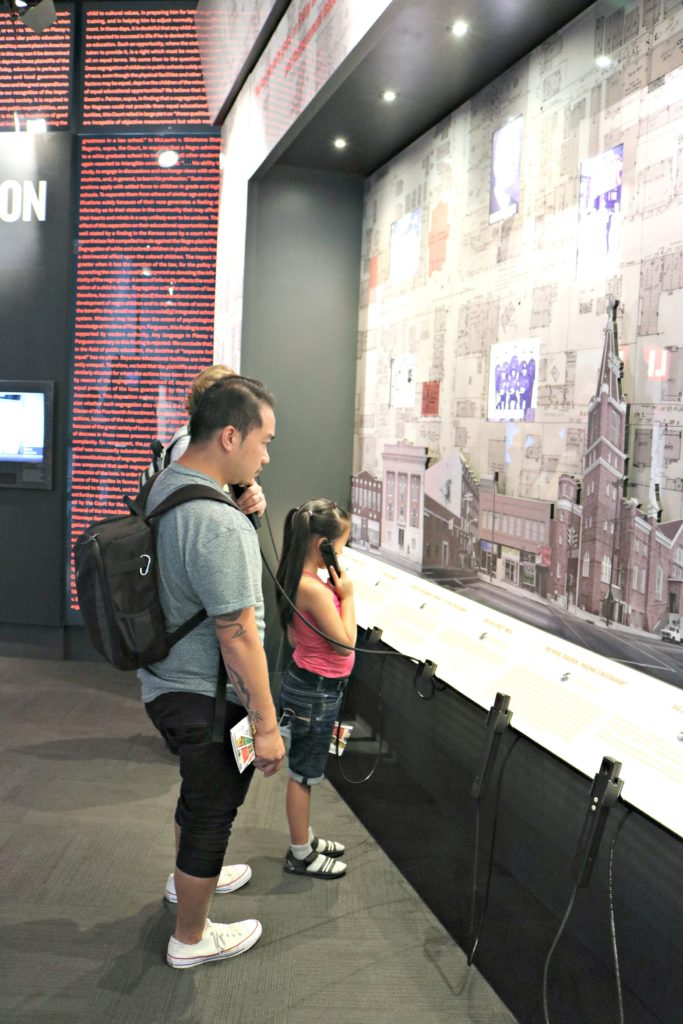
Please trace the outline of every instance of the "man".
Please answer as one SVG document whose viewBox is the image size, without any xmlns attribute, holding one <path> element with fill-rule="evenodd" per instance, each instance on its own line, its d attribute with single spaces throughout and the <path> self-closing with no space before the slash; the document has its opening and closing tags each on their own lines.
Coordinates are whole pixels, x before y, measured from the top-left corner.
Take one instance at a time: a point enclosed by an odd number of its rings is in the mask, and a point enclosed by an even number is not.
<svg viewBox="0 0 683 1024">
<path fill-rule="evenodd" d="M 181 788 L 175 816 L 177 857 L 173 888 L 179 904 L 175 931 L 168 944 L 167 961 L 171 967 L 184 968 L 232 956 L 248 950 L 261 936 L 261 924 L 254 920 L 221 925 L 207 920 L 209 905 L 216 890 L 226 891 L 220 884 L 221 869 L 232 823 L 246 796 L 253 769 L 238 773 L 227 730 L 248 713 L 255 736 L 256 767 L 269 776 L 279 769 L 284 753 L 270 690 L 262 638 L 264 629 L 260 558 L 256 532 L 242 512 L 218 501 L 196 500 L 169 511 L 159 521 L 157 540 L 160 595 L 169 630 L 174 629 L 200 608 L 205 608 L 209 617 L 173 647 L 165 659 L 138 672 L 147 713 L 169 746 L 180 755 Z M 217 381 L 202 397 L 190 420 L 190 443 L 185 453 L 162 473 L 152 488 L 147 506 L 151 512 L 169 493 L 186 484 L 199 483 L 220 489 L 252 480 L 269 461 L 268 446 L 276 431 L 272 397 L 261 383 L 237 376 Z M 224 660 L 229 683 L 224 744 L 211 742 L 219 655 Z"/>
<path fill-rule="evenodd" d="M 187 450 L 190 440 L 189 419 L 173 435 L 168 443 L 141 474 L 139 482 L 140 489 L 159 470 L 166 467 L 178 459 Z M 236 371 L 224 364 L 215 364 L 202 370 L 194 377 L 186 399 L 185 406 L 190 419 L 204 392 L 218 380 L 234 376 Z M 266 507 L 264 494 L 257 481 L 248 481 L 242 493 L 233 495 L 241 509 L 246 515 L 255 514 L 262 516 Z"/>
<path fill-rule="evenodd" d="M 157 472 L 180 458 L 186 451 L 190 442 L 190 420 L 197 407 L 204 392 L 217 381 L 236 375 L 233 369 L 224 364 L 213 364 L 196 374 L 192 381 L 185 404 L 189 419 L 177 430 L 164 448 L 160 456 L 155 458 L 140 476 L 140 488 Z M 233 491 L 231 495 L 245 514 L 262 516 L 265 512 L 266 502 L 262 487 L 252 478 L 244 487 Z M 246 864 L 223 865 L 221 870 L 217 892 L 222 894 L 232 892 L 246 884 L 252 876 L 251 868 Z M 167 901 L 173 903 L 177 902 L 174 874 L 168 876 L 164 897 Z"/>
</svg>

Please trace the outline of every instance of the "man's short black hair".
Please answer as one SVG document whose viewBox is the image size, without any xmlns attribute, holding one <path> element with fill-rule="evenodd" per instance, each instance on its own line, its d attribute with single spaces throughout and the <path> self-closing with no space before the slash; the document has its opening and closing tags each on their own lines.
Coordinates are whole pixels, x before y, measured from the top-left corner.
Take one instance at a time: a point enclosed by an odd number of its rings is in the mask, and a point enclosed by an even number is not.
<svg viewBox="0 0 683 1024">
<path fill-rule="evenodd" d="M 233 426 L 244 437 L 252 430 L 262 426 L 261 407 L 264 404 L 274 408 L 274 398 L 262 382 L 254 379 L 235 375 L 217 381 L 203 393 L 190 420 L 189 429 L 191 442 L 200 443 L 208 440 L 218 431 L 229 425 Z"/>
</svg>

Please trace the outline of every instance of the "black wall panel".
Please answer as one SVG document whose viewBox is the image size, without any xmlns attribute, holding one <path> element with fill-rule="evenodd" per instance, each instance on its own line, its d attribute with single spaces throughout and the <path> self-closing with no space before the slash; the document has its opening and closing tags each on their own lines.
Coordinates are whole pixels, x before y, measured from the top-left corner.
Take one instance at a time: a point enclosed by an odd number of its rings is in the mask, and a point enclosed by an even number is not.
<svg viewBox="0 0 683 1024">
<path fill-rule="evenodd" d="M 271 462 L 261 480 L 268 499 L 268 512 L 277 546 L 281 541 L 285 511 L 310 498 L 324 496 L 348 506 L 352 463 L 354 402 L 363 184 L 359 176 L 286 168 L 276 168 L 250 186 L 245 277 L 241 371 L 265 380 L 276 397 L 276 438 L 271 447 Z M 273 569 L 277 560 L 263 528 L 261 542 Z M 266 640 L 269 656 L 275 657 L 277 630 L 268 629 Z M 269 623 L 274 621 L 273 590 L 265 586 Z"/>
<path fill-rule="evenodd" d="M 374 731 L 374 741 L 352 740 L 339 764 L 331 757 L 327 772 L 337 789 L 458 942 L 470 952 L 470 914 L 475 842 L 475 805 L 470 793 L 486 728 L 486 712 L 449 687 L 422 701 L 414 686 L 415 667 L 404 659 L 389 656 L 381 673 L 379 656 L 359 656 L 343 719 L 357 717 L 356 738 Z M 490 889 L 485 919 L 474 962 L 522 1024 L 542 1024 L 542 981 L 544 961 L 568 905 L 574 882 L 573 859 L 589 803 L 591 780 L 517 733 L 513 725 L 503 735 L 488 794 L 481 804 L 477 922 L 483 909 L 492 837 L 495 829 Z M 611 889 L 626 1020 L 646 1024 L 680 1024 L 682 984 L 670 966 L 683 960 L 681 872 L 683 841 L 635 810 L 618 828 L 629 806 L 621 800 L 610 813 L 589 884 L 578 889 L 573 908 L 550 965 L 548 979 L 550 1020 L 555 1024 L 576 1024 L 618 1020 L 609 899 Z M 348 781 L 362 779 L 376 758 L 380 734 L 384 752 L 372 777 L 360 786 Z M 628 792 L 628 771 L 625 765 L 621 773 Z M 610 847 L 615 842 L 610 883 Z M 421 692 L 431 695 L 429 683 Z"/>
<path fill-rule="evenodd" d="M 70 287 L 72 276 L 72 138 L 66 132 L 38 135 L 7 133 L 0 134 L 0 204 L 0 307 L 3 313 L 0 334 L 0 378 L 52 380 L 56 382 L 53 490 L 46 491 L 0 488 L 0 534 L 3 552 L 0 573 L 0 622 L 61 627 L 64 602 L 62 588 L 54 583 L 64 578 L 65 554 L 64 510 L 66 506 L 70 331 L 71 325 Z M 29 197 L 42 180 L 46 183 L 44 220 L 38 218 L 35 208 L 21 199 L 21 213 L 17 204 L 23 189 Z"/>
</svg>

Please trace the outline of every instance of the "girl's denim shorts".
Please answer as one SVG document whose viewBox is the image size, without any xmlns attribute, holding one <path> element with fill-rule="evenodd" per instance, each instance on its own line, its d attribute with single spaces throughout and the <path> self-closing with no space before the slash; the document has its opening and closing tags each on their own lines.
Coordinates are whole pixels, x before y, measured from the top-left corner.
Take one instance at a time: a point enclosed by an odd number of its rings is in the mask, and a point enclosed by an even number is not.
<svg viewBox="0 0 683 1024">
<path fill-rule="evenodd" d="M 289 776 L 304 785 L 312 785 L 322 781 L 335 722 L 338 718 L 348 678 L 327 678 L 300 668 L 292 662 L 284 674 L 278 704 L 281 726 L 288 727 L 291 731 L 289 755 Z"/>
</svg>

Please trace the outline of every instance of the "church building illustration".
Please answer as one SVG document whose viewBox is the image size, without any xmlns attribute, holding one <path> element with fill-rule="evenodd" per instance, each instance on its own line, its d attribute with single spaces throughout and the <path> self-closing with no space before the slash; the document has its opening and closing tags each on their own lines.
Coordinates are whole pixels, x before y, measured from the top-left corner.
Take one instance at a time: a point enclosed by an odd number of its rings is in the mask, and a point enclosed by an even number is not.
<svg viewBox="0 0 683 1024">
<path fill-rule="evenodd" d="M 580 506 L 578 502 L 578 484 L 567 475 L 560 478 L 556 521 L 553 525 L 552 562 L 556 569 L 555 590 L 575 602 L 585 611 L 650 632 L 657 631 L 666 625 L 677 624 L 681 613 L 681 588 L 683 584 L 683 519 L 661 524 L 657 482 L 652 478 L 647 510 L 642 510 L 636 500 L 627 496 L 628 486 L 628 408 L 621 391 L 621 368 L 616 339 L 616 301 L 608 304 L 608 316 L 596 391 L 589 404 Z"/>
</svg>

